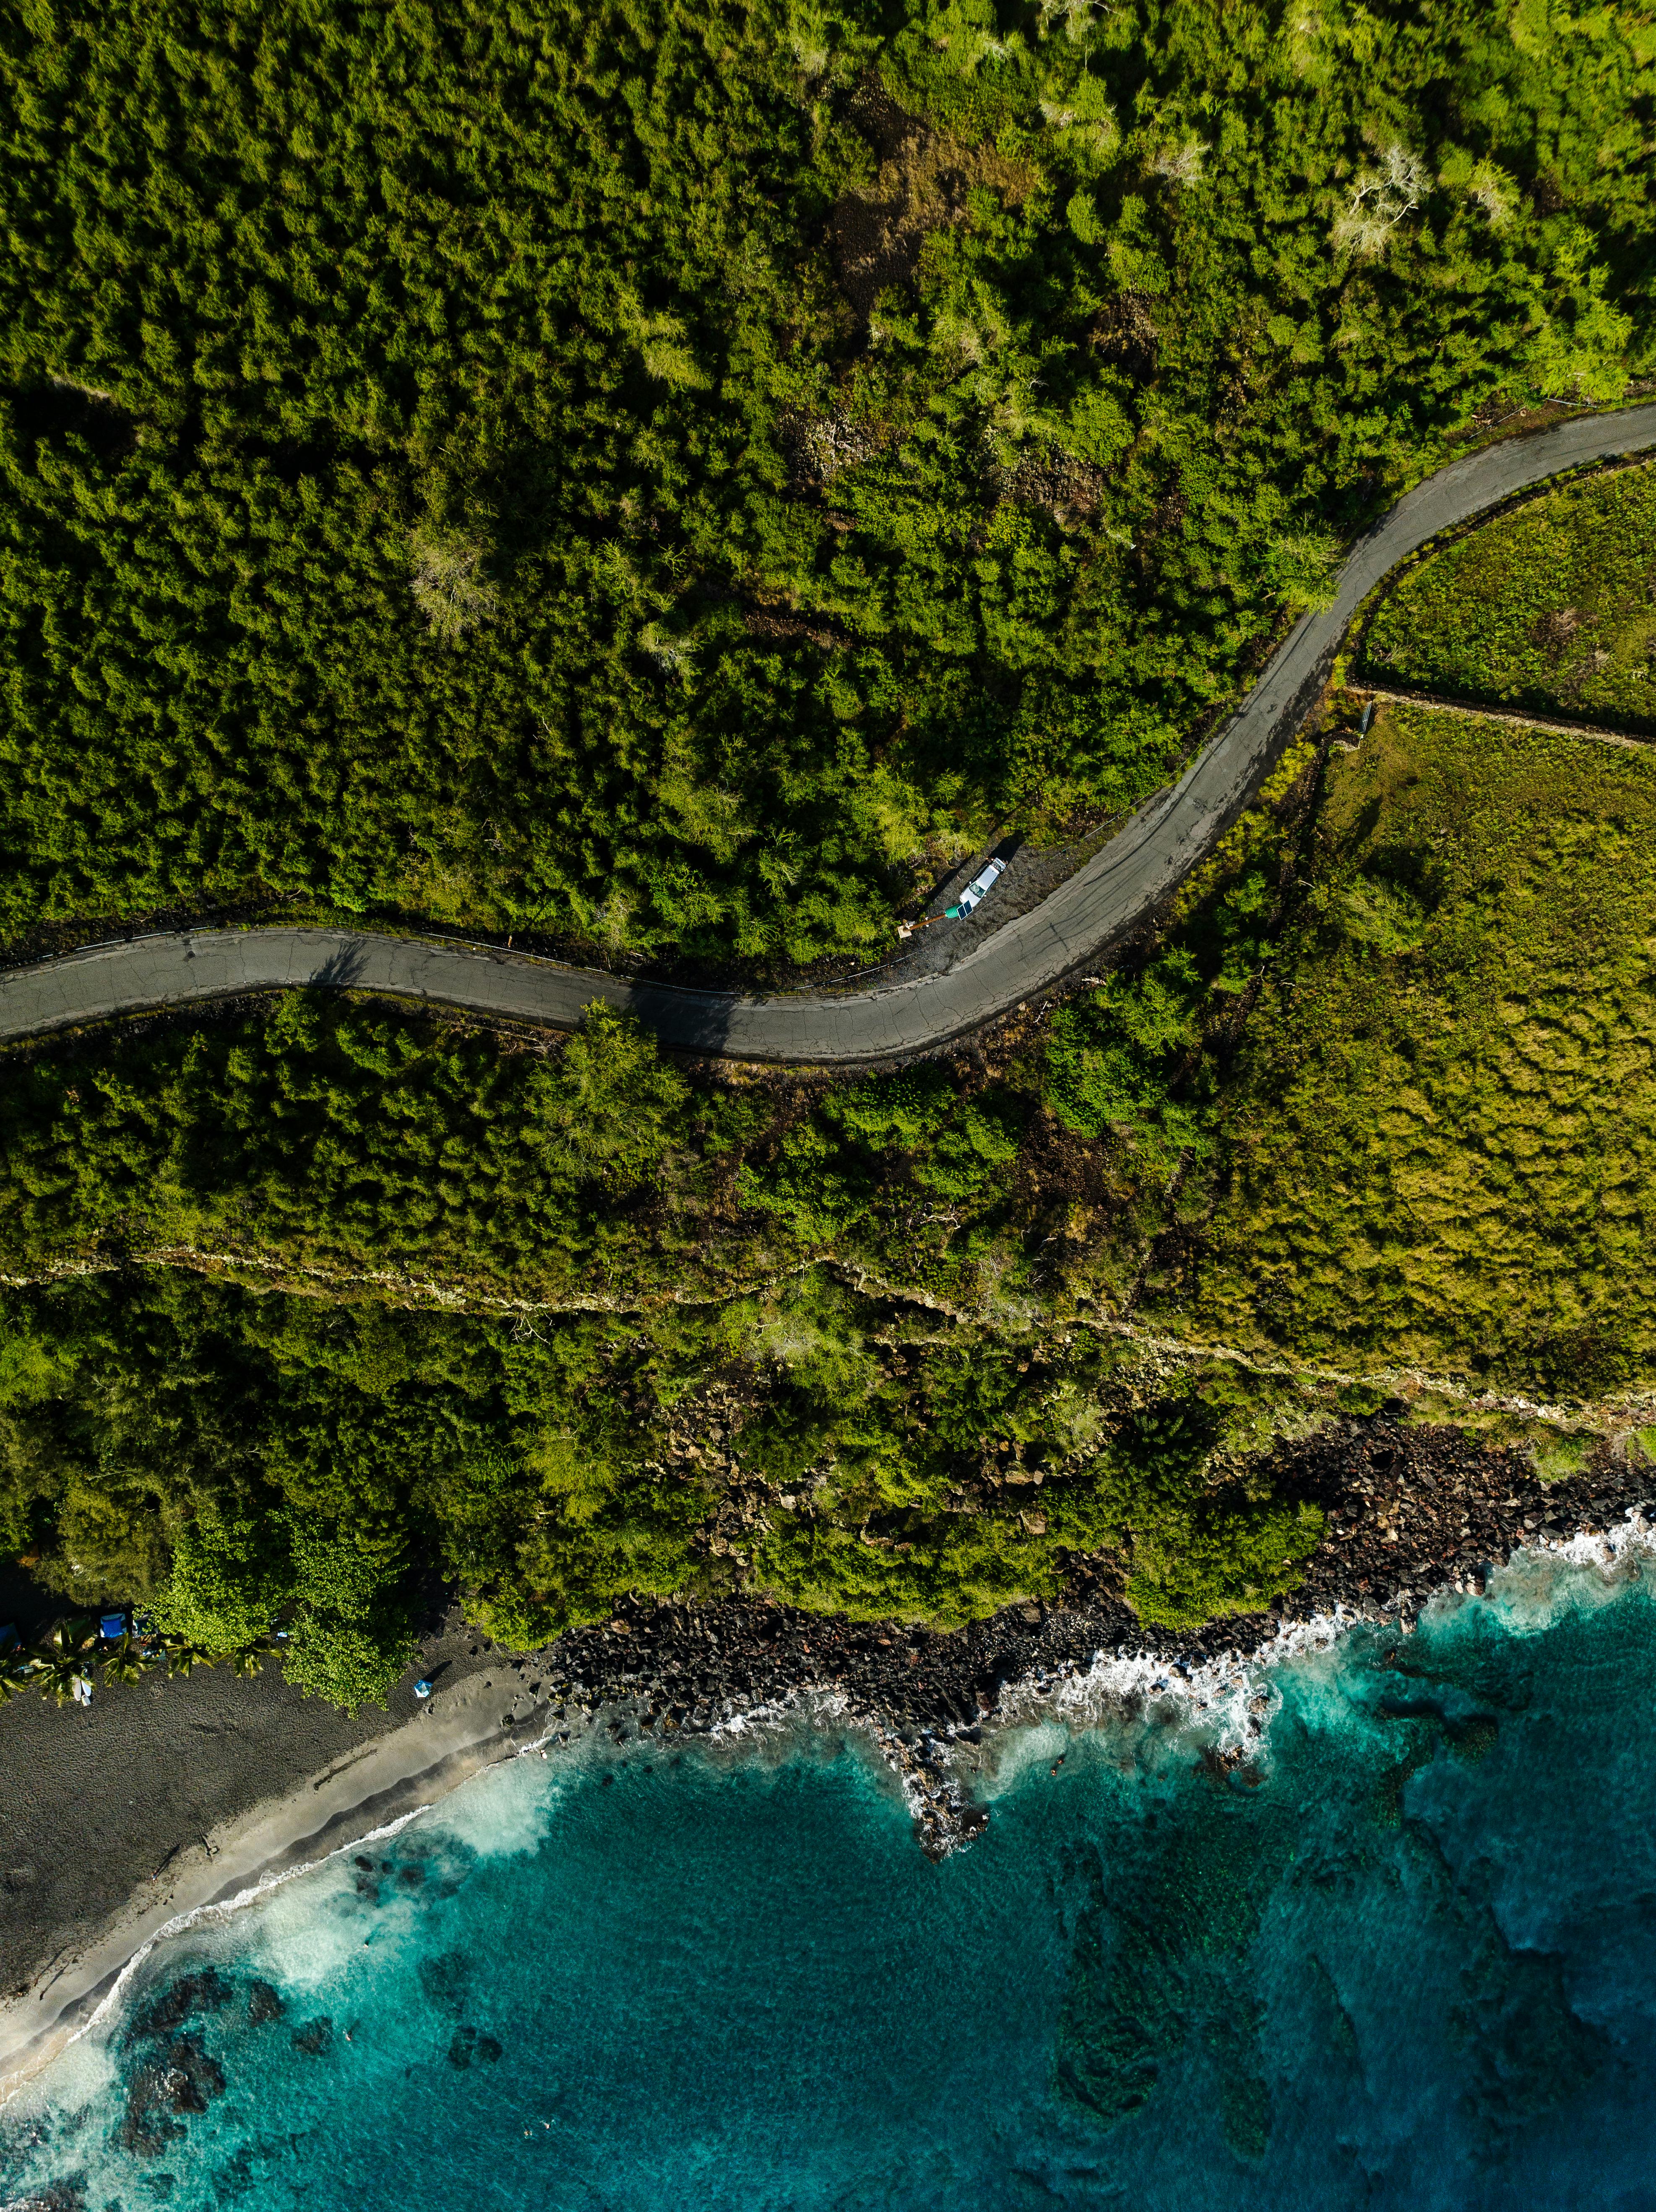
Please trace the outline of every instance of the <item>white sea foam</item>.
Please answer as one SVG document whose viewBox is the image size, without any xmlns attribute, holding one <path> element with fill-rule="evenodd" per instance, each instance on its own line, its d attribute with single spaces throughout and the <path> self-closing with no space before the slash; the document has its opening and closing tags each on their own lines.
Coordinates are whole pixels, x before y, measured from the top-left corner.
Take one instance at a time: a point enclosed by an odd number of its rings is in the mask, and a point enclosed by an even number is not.
<svg viewBox="0 0 1656 2212">
<path fill-rule="evenodd" d="M 752 1705 L 732 1710 L 708 1729 L 707 1741 L 722 1741 L 752 1736 L 768 1737 L 801 1727 L 831 1725 L 843 1721 L 849 1711 L 849 1701 L 842 1689 L 808 1686 L 784 1698 L 762 1700 Z"/>
<path fill-rule="evenodd" d="M 1338 1603 L 1332 1611 L 1285 1624 L 1253 1652 L 1228 1651 L 1197 1662 L 1149 1654 L 1095 1653 L 1088 1662 L 1035 1669 L 1003 1688 L 981 1757 L 955 1760 L 977 1769 L 976 1794 L 1001 1796 L 1040 1759 L 1056 1757 L 1071 1736 L 1115 1728 L 1132 1730 L 1142 1743 L 1153 1728 L 1168 1748 L 1184 1753 L 1194 1741 L 1222 1755 L 1262 1754 L 1281 1697 L 1272 1676 L 1290 1665 L 1302 1676 L 1301 1692 L 1344 1699 L 1336 1677 L 1346 1640 L 1363 1623 L 1378 1627 L 1397 1613 L 1363 1613 Z M 1423 1609 L 1430 1618 L 1470 1602 L 1492 1605 L 1508 1632 L 1538 1635 L 1570 1608 L 1611 1601 L 1656 1557 L 1656 1523 L 1633 1511 L 1623 1522 L 1593 1534 L 1535 1538 L 1493 1574 L 1479 1595 L 1448 1586 L 1435 1592 Z"/>
<path fill-rule="evenodd" d="M 549 1787 L 549 1766 L 520 1754 L 476 1775 L 430 1810 L 432 1822 L 441 1832 L 482 1858 L 502 1859 L 531 1854 L 542 1845 L 555 1813 L 556 1791 Z"/>
<path fill-rule="evenodd" d="M 1353 1630 L 1389 1618 L 1337 1605 L 1331 1612 L 1285 1624 L 1252 1653 L 1228 1651 L 1197 1662 L 1149 1654 L 1095 1653 L 1088 1662 L 1037 1668 L 1004 1686 L 980 1749 L 939 1736 L 946 1778 L 978 1799 L 1004 1796 L 1029 1769 L 1059 1756 L 1074 1736 L 1120 1728 L 1143 1742 L 1150 1728 L 1168 1750 L 1186 1754 L 1192 1741 L 1223 1754 L 1259 1755 L 1267 1748 L 1270 1721 L 1282 1702 L 1271 1677 L 1290 1664 L 1339 1698 L 1336 1675 L 1341 1648 Z M 106 2081 L 112 2063 L 101 2030 L 122 2011 L 136 1978 L 158 1947 L 260 1905 L 270 1914 L 268 1945 L 288 1984 L 321 1983 L 361 1941 L 341 1927 L 339 1946 L 324 1940 L 314 1888 L 293 1900 L 292 1921 L 273 1907 L 287 1886 L 346 1860 L 421 1820 L 482 1858 L 532 1853 L 544 1838 L 556 1799 L 548 1793 L 548 1752 L 561 1749 L 565 1761 L 591 1739 L 561 1744 L 555 1729 L 437 1801 L 355 1837 L 317 1858 L 270 1874 L 228 1899 L 197 1907 L 167 1922 L 133 1954 L 90 2017 L 72 2033 L 49 2069 L 54 2100 L 88 2098 Z M 1471 1601 L 1494 1606 L 1508 1632 L 1541 1633 L 1570 1607 L 1611 1600 L 1656 1557 L 1656 1523 L 1635 1512 L 1612 1528 L 1562 1538 L 1538 1534 L 1492 1575 L 1479 1598 L 1442 1589 L 1428 1603 L 1429 1614 Z M 704 1736 L 684 1738 L 684 1747 L 777 1759 L 851 1735 L 875 1745 L 912 1815 L 925 1810 L 925 1793 L 896 1758 L 898 1747 L 876 1720 L 853 1714 L 843 1689 L 822 1686 L 728 1711 Z M 0 2093 L 0 2107 L 16 2100 L 32 2086 L 27 2079 Z"/>
<path fill-rule="evenodd" d="M 1156 1655 L 1095 1652 L 1089 1662 L 1034 1672 L 1004 1686 L 993 1717 L 988 1769 L 996 1796 L 1012 1787 L 1019 1775 L 1040 1759 L 1059 1755 L 1071 1735 L 1112 1728 L 1157 1729 L 1171 1746 L 1193 1735 L 1222 1756 L 1257 1749 L 1280 1699 L 1270 1680 L 1274 1669 L 1332 1651 L 1362 1618 L 1343 1606 L 1304 1621 L 1283 1624 L 1265 1644 L 1247 1656 L 1234 1650 L 1193 1661 Z"/>
<path fill-rule="evenodd" d="M 101 2047 L 96 2032 L 110 2026 L 125 2005 L 132 1984 L 157 1948 L 192 1930 L 223 1923 L 249 1907 L 268 1904 L 276 1893 L 302 1876 L 314 1874 L 375 1842 L 397 1835 L 430 1808 L 421 1807 L 374 1828 L 321 1856 L 268 1874 L 229 1898 L 204 1904 L 170 1918 L 143 1942 L 125 1963 L 91 2014 L 67 2036 L 47 2070 L 54 2086 L 64 2078 L 59 2070 L 81 2045 L 89 2053 Z M 22 2099 L 45 2076 L 30 2074 L 18 2077 L 0 2089 L 0 2110 Z"/>
</svg>

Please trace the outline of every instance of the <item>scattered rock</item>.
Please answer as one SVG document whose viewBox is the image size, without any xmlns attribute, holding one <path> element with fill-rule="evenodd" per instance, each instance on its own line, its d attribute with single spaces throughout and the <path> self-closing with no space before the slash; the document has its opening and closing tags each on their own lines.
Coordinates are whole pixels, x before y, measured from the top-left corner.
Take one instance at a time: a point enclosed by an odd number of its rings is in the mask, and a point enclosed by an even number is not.
<svg viewBox="0 0 1656 2212">
<path fill-rule="evenodd" d="M 461 2070 L 468 2069 L 473 2063 L 494 2064 L 503 2057 L 503 2045 L 492 2036 L 482 2034 L 474 2027 L 465 2025 L 458 2029 L 449 2045 L 446 2054 L 449 2063 Z"/>
<path fill-rule="evenodd" d="M 128 2033 L 129 2042 L 170 2034 L 196 2014 L 220 2010 L 231 2001 L 234 1990 L 213 1967 L 179 1978 L 136 2014 Z"/>
<path fill-rule="evenodd" d="M 418 1971 L 422 1990 L 428 2002 L 439 2009 L 458 2014 L 465 2007 L 470 1977 L 470 1965 L 466 1954 L 455 1949 L 421 1960 Z"/>
<path fill-rule="evenodd" d="M 121 2147 L 142 2157 L 155 2156 L 185 2131 L 180 2116 L 203 2114 L 211 2100 L 222 2094 L 226 2085 L 223 2069 L 206 2052 L 198 2035 L 179 2036 L 134 2069 L 129 2079 L 126 2109 L 116 2137 Z"/>
<path fill-rule="evenodd" d="M 849 1720 L 868 1728 L 902 1778 L 924 1848 L 939 1856 L 981 1829 L 981 1810 L 963 1801 L 948 1753 L 951 1741 L 977 1742 L 1007 1683 L 1055 1678 L 1104 1652 L 1157 1656 L 1173 1671 L 1229 1653 L 1247 1656 L 1293 1620 L 1345 1607 L 1411 1620 L 1436 1589 L 1475 1589 L 1529 1538 L 1622 1523 L 1630 1510 L 1656 1510 L 1656 1468 L 1599 1454 L 1580 1476 L 1544 1485 L 1526 1453 L 1486 1449 L 1477 1437 L 1450 1427 L 1409 1427 L 1381 1415 L 1283 1446 L 1271 1473 L 1278 1493 L 1317 1505 L 1326 1516 L 1326 1532 L 1298 1588 L 1250 1615 L 1228 1617 L 1180 1637 L 1146 1629 L 1119 1595 L 1119 1562 L 1074 1555 L 1064 1604 L 1046 1607 L 1030 1601 L 957 1632 L 937 1633 L 808 1614 L 765 1599 L 631 1604 L 605 1625 L 572 1632 L 540 1656 L 555 1717 L 602 1711 L 602 1723 L 617 1747 L 641 1737 L 695 1736 L 755 1708 L 784 1709 L 804 1692 L 833 1689 Z"/>
</svg>

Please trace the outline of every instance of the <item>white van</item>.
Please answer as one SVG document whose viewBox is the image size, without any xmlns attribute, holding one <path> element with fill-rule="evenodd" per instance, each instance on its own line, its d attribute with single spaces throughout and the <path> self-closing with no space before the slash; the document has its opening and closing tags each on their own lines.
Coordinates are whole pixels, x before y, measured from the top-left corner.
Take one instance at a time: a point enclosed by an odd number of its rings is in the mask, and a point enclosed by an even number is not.
<svg viewBox="0 0 1656 2212">
<path fill-rule="evenodd" d="M 970 914 L 987 894 L 1004 869 L 1006 864 L 999 859 L 992 859 L 961 895 L 957 904 L 946 909 L 946 918 L 963 918 Z"/>
</svg>

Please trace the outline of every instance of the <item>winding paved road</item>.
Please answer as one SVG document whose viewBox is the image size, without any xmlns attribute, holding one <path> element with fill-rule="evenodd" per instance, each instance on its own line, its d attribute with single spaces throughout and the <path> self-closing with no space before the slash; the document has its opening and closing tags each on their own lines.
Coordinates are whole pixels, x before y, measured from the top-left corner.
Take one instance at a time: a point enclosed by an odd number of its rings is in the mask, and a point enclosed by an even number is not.
<svg viewBox="0 0 1656 2212">
<path fill-rule="evenodd" d="M 1488 448 L 1443 469 L 1404 496 L 1351 551 L 1331 607 L 1302 617 L 1240 708 L 1174 785 L 1148 801 L 1106 848 L 1032 911 L 1006 922 L 946 972 L 859 993 L 743 996 L 686 991 L 450 940 L 315 928 L 201 929 L 116 942 L 0 974 L 0 1041 L 168 1005 L 294 987 L 356 988 L 537 1024 L 570 1028 L 595 999 L 638 1014 L 670 1045 L 751 1060 L 855 1063 L 913 1056 L 980 1027 L 1091 961 L 1163 900 L 1234 822 L 1318 695 L 1353 614 L 1389 570 L 1427 540 L 1530 485 L 1582 464 L 1656 445 L 1656 404 L 1607 415 L 1589 416 Z"/>
</svg>

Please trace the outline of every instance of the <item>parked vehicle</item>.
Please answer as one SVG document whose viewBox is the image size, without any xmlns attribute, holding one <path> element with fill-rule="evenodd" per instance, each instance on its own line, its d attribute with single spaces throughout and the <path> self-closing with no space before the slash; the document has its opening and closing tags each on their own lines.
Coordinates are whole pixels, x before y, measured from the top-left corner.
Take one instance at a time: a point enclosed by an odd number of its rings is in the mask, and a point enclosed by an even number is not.
<svg viewBox="0 0 1656 2212">
<path fill-rule="evenodd" d="M 1006 863 L 1000 859 L 992 859 L 961 895 L 958 903 L 946 909 L 946 918 L 966 918 L 979 905 L 1004 870 Z"/>
</svg>

